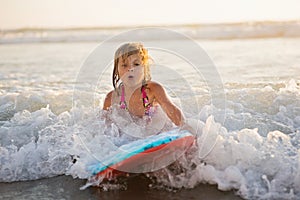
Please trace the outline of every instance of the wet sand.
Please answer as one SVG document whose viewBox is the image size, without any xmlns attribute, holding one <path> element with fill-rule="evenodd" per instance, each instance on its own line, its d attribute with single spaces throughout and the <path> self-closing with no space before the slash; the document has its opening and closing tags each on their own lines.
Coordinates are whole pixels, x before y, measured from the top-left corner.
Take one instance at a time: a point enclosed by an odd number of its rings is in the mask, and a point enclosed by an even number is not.
<svg viewBox="0 0 300 200">
<path fill-rule="evenodd" d="M 5 183 L 0 183 L 0 199 L 27 199 L 37 200 L 44 199 L 52 199 L 93 200 L 93 199 L 114 200 L 122 199 L 127 200 L 141 199 L 146 200 L 158 200 L 162 199 L 165 200 L 170 199 L 174 200 L 191 199 L 226 200 L 241 200 L 241 198 L 232 191 L 225 192 L 217 190 L 216 186 L 202 184 L 192 189 L 183 189 L 175 191 L 167 191 L 163 189 L 155 189 L 149 188 L 150 181 L 143 175 L 139 176 L 128 178 L 127 183 L 127 190 L 119 189 L 107 191 L 103 191 L 102 189 L 95 187 L 90 187 L 84 190 L 78 189 L 85 184 L 87 180 L 75 179 L 69 176 L 61 176 L 50 178 L 32 181 Z"/>
</svg>

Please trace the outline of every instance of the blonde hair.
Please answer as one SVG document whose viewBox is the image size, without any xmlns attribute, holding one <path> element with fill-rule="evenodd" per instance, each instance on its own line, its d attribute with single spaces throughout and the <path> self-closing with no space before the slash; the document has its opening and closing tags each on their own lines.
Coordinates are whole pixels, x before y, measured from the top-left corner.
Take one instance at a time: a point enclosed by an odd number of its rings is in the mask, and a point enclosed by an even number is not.
<svg viewBox="0 0 300 200">
<path fill-rule="evenodd" d="M 120 76 L 118 70 L 118 66 L 120 59 L 124 60 L 128 58 L 130 56 L 136 54 L 138 54 L 142 56 L 142 60 L 144 68 L 144 82 L 151 80 L 150 68 L 149 63 L 150 58 L 148 54 L 148 50 L 143 46 L 143 44 L 136 42 L 132 43 L 126 43 L 120 46 L 116 51 L 114 57 L 114 67 L 112 77 L 113 85 L 115 89 L 116 89 L 118 81 L 120 80 Z"/>
</svg>

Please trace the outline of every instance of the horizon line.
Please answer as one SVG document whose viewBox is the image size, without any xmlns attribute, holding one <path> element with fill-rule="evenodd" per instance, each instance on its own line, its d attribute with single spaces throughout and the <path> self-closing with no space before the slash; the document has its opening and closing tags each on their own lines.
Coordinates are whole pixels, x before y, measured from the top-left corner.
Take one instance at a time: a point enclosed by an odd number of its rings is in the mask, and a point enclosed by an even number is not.
<svg viewBox="0 0 300 200">
<path fill-rule="evenodd" d="M 57 26 L 41 27 L 35 26 L 37 27 L 30 27 L 10 28 L 6 29 L 0 28 L 0 32 L 12 32 L 33 31 L 42 31 L 46 30 L 51 31 L 61 31 L 84 30 L 113 30 L 122 29 L 139 28 L 162 27 L 182 27 L 197 28 L 203 26 L 217 26 L 228 25 L 232 26 L 247 25 L 254 26 L 252 25 L 271 24 L 284 24 L 299 23 L 300 26 L 300 22 L 299 18 L 294 20 L 254 20 L 248 21 L 226 22 L 217 22 L 189 23 L 176 23 L 154 24 L 144 25 L 140 24 L 134 25 L 116 25 L 106 26 L 108 25 L 102 26 L 69 26 L 63 27 Z"/>
</svg>

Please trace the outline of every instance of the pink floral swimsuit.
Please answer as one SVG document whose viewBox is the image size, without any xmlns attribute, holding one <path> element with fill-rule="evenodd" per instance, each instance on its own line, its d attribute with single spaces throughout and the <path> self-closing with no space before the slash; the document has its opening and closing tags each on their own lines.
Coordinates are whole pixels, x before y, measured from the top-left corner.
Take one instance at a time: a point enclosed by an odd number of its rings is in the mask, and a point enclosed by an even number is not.
<svg viewBox="0 0 300 200">
<path fill-rule="evenodd" d="M 141 88 L 142 97 L 144 109 L 145 116 L 149 116 L 147 117 L 151 118 L 155 111 L 153 108 L 152 104 L 150 103 L 146 92 L 145 86 L 144 84 Z M 120 104 L 120 108 L 123 109 L 128 110 L 125 99 L 125 92 L 124 85 L 121 85 L 122 92 L 121 95 Z"/>
</svg>

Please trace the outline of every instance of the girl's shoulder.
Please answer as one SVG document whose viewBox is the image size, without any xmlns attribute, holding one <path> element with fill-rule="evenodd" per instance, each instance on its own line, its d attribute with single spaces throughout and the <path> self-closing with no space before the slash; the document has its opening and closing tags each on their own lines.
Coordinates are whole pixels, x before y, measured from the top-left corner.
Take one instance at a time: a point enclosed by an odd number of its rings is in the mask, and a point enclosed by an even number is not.
<svg viewBox="0 0 300 200">
<path fill-rule="evenodd" d="M 154 81 L 150 81 L 146 83 L 148 84 L 147 85 L 146 88 L 148 93 L 146 94 L 148 94 L 154 98 L 157 98 L 158 96 L 162 96 L 161 95 L 166 93 L 164 87 L 163 88 L 162 84 L 159 83 Z"/>
<path fill-rule="evenodd" d="M 109 91 L 111 92 L 107 93 L 103 104 L 103 108 L 104 110 L 108 110 L 111 106 L 112 105 L 112 101 L 113 91 Z"/>
<path fill-rule="evenodd" d="M 158 89 L 162 89 L 163 87 L 160 83 L 153 81 L 149 81 L 148 80 L 147 85 L 146 87 L 151 90 L 153 91 Z"/>
<path fill-rule="evenodd" d="M 106 94 L 105 101 L 107 101 L 114 102 L 115 100 L 119 95 L 118 94 L 119 92 L 115 90 L 111 90 L 110 92 Z"/>
</svg>

